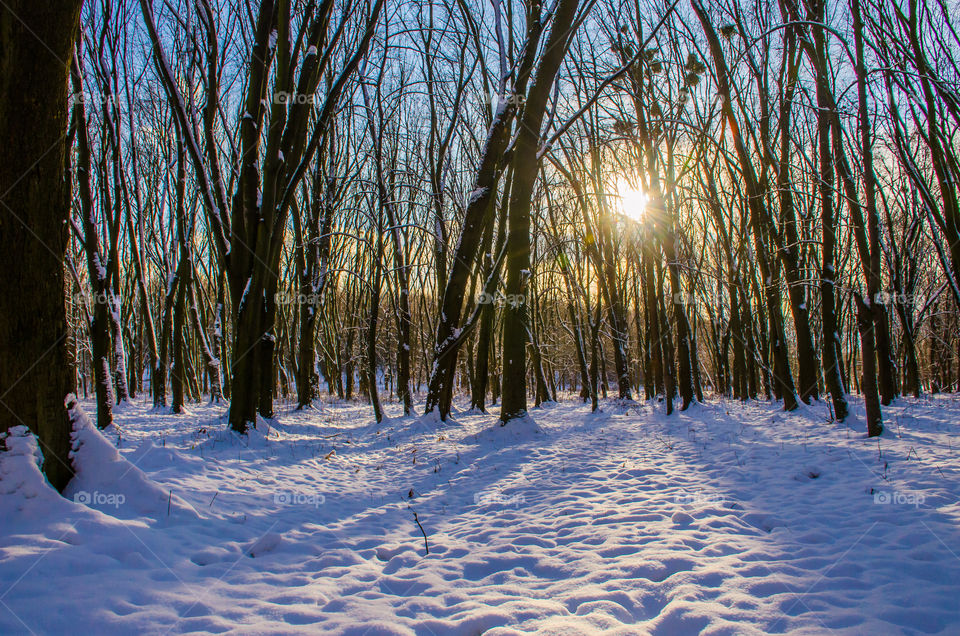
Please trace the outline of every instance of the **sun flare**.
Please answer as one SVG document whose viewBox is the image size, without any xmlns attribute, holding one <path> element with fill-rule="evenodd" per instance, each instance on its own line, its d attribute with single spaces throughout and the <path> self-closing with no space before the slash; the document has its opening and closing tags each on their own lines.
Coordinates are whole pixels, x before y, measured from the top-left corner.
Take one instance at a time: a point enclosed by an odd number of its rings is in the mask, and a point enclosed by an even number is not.
<svg viewBox="0 0 960 636">
<path fill-rule="evenodd" d="M 620 213 L 624 216 L 635 221 L 641 221 L 643 217 L 648 201 L 648 195 L 640 188 L 633 186 L 627 179 L 622 179 L 618 182 L 617 191 L 618 189 Z"/>
</svg>

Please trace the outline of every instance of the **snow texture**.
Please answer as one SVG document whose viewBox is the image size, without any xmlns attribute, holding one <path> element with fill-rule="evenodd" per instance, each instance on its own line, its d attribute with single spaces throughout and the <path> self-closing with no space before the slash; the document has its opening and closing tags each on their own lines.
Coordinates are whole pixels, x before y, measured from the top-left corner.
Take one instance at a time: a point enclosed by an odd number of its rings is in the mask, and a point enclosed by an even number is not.
<svg viewBox="0 0 960 636">
<path fill-rule="evenodd" d="M 24 427 L 11 430 L 0 453 L 0 634 L 234 632 L 248 634 L 576 634 L 959 633 L 957 583 L 960 579 L 960 464 L 956 439 L 960 400 L 952 396 L 900 401 L 886 410 L 886 431 L 879 440 L 866 438 L 862 401 L 852 397 L 848 424 L 830 422 L 825 401 L 784 414 L 776 404 L 715 401 L 666 417 L 661 403 L 603 402 L 603 413 L 571 401 L 533 410 L 526 419 L 500 427 L 496 414 L 454 411 L 450 422 L 401 416 L 399 404 L 388 405 L 388 420 L 377 426 L 367 405 L 322 403 L 319 409 L 283 412 L 245 437 L 228 431 L 224 406 L 195 405 L 188 417 L 156 413 L 139 400 L 116 414 L 117 425 L 101 433 L 83 416 L 75 416 L 73 461 L 78 475 L 61 498 L 43 480 L 36 440 Z"/>
</svg>

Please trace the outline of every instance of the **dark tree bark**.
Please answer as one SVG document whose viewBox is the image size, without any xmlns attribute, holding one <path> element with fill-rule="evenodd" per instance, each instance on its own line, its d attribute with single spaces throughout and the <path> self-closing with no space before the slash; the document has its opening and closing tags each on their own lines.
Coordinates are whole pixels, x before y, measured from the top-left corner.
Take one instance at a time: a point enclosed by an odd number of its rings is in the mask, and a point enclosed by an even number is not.
<svg viewBox="0 0 960 636">
<path fill-rule="evenodd" d="M 831 396 L 835 418 L 842 422 L 849 413 L 841 376 L 841 346 L 836 306 L 836 234 L 834 204 L 834 160 L 831 148 L 830 120 L 826 108 L 827 99 L 825 93 L 829 90 L 825 77 L 818 74 L 817 81 L 818 117 L 819 183 L 822 237 L 822 262 L 820 276 L 821 310 L 822 316 L 822 359 L 826 388 Z"/>
<path fill-rule="evenodd" d="M 879 297 L 879 262 L 880 254 L 878 222 L 876 212 L 875 185 L 866 101 L 865 72 L 862 68 L 862 52 L 858 64 L 859 117 L 861 129 L 861 149 L 864 153 L 865 184 L 868 215 L 874 217 L 870 220 L 872 239 L 868 237 L 868 230 L 851 167 L 845 151 L 843 130 L 836 98 L 829 84 L 828 69 L 829 56 L 824 27 L 813 28 L 813 38 L 802 38 L 803 47 L 816 75 L 818 114 L 818 124 L 829 127 L 832 141 L 832 154 L 827 158 L 823 139 L 821 143 L 821 162 L 834 163 L 851 217 L 854 240 L 864 274 L 868 296 L 866 300 L 858 297 L 858 328 L 861 332 L 861 345 L 863 356 L 862 371 L 873 373 L 873 378 L 863 378 L 862 390 L 875 392 L 864 397 L 868 412 L 868 429 L 871 435 L 876 434 L 875 423 L 881 420 L 880 399 L 877 395 L 875 334 L 872 328 L 864 334 L 860 319 L 859 303 L 863 304 L 875 318 L 878 314 L 870 307 Z M 822 25 L 827 14 L 827 0 L 819 0 L 809 6 L 811 17 Z M 794 19 L 799 19 L 799 11 L 795 4 L 788 4 L 788 14 Z M 882 317 L 884 334 L 887 331 L 885 308 Z M 828 271 L 823 276 L 831 276 Z M 830 279 L 835 281 L 835 273 Z M 871 288 L 875 290 L 871 298 Z"/>
<path fill-rule="evenodd" d="M 775 384 L 775 392 L 783 401 L 785 410 L 793 410 L 799 405 L 788 357 L 787 346 L 784 332 L 780 296 L 775 264 L 769 253 L 768 247 L 769 235 L 764 230 L 764 219 L 768 218 L 764 203 L 764 194 L 761 190 L 733 108 L 733 95 L 730 88 L 730 80 L 722 48 L 716 33 L 706 13 L 698 0 L 692 0 L 692 5 L 704 29 L 717 72 L 718 92 L 723 101 L 723 115 L 729 127 L 741 169 L 740 174 L 745 190 L 758 267 L 761 275 L 770 333 L 773 361 L 772 380 Z"/>
<path fill-rule="evenodd" d="M 185 395 L 185 386 L 188 381 L 186 339 L 188 290 L 191 286 L 193 269 L 191 247 L 191 223 L 188 219 L 188 213 L 186 203 L 186 168 L 182 137 L 178 127 L 176 148 L 178 161 L 176 177 L 176 219 L 179 259 L 176 274 L 177 285 L 172 308 L 173 314 L 173 331 L 171 344 L 173 356 L 173 367 L 171 376 L 172 412 L 177 414 L 184 413 Z"/>
<path fill-rule="evenodd" d="M 519 301 L 505 306 L 503 324 L 503 392 L 500 418 L 502 423 L 527 415 L 526 347 L 529 340 L 527 312 L 527 304 L 524 298 L 530 271 L 530 210 L 533 188 L 539 168 L 537 153 L 539 149 L 540 133 L 550 93 L 559 67 L 564 57 L 573 31 L 572 25 L 580 0 L 559 0 L 553 18 L 553 22 L 535 78 L 526 99 L 516 138 L 513 159 L 513 175 L 508 217 L 506 295 Z M 532 19 L 539 23 L 539 10 Z"/>
<path fill-rule="evenodd" d="M 319 317 L 320 303 L 325 288 L 326 268 L 328 264 L 334 207 L 332 200 L 332 183 L 328 182 L 323 171 L 318 169 L 315 175 L 305 233 L 301 225 L 299 210 L 295 208 L 292 216 L 298 237 L 297 258 L 299 274 L 299 308 L 300 332 L 297 371 L 298 408 L 308 408 L 319 395 L 318 357 L 316 350 L 316 329 Z"/>
<path fill-rule="evenodd" d="M 73 102 L 73 128 L 77 143 L 76 178 L 79 190 L 81 226 L 77 233 L 85 252 L 91 294 L 92 318 L 89 323 L 92 362 L 94 371 L 97 409 L 97 426 L 102 429 L 111 425 L 113 420 L 112 407 L 115 396 L 110 369 L 111 348 L 112 344 L 110 310 L 113 293 L 110 285 L 109 260 L 102 248 L 99 233 L 99 224 L 94 215 L 94 201 L 92 189 L 92 160 L 85 105 L 83 84 L 78 60 L 73 58 L 71 77 L 74 93 L 81 97 Z"/>
<path fill-rule="evenodd" d="M 790 170 L 792 143 L 791 132 L 791 115 L 801 58 L 797 55 L 796 32 L 789 28 L 784 35 L 785 49 L 783 67 L 786 77 L 786 84 L 780 110 L 781 120 L 779 125 L 780 153 L 776 166 L 777 188 L 779 196 L 783 235 L 779 242 L 778 251 L 784 270 L 797 344 L 798 377 L 800 398 L 807 403 L 814 399 L 819 399 L 818 362 L 812 331 L 810 314 L 808 310 L 807 297 L 800 269 L 800 240 L 797 230 L 793 182 Z"/>
<path fill-rule="evenodd" d="M 693 334 L 683 300 L 686 296 L 680 282 L 680 265 L 677 260 L 676 247 L 677 226 L 673 171 L 673 147 L 670 143 L 668 150 L 666 189 L 669 194 L 663 199 L 665 215 L 663 219 L 664 226 L 663 247 L 671 284 L 673 311 L 676 328 L 677 356 L 678 360 L 677 371 L 677 381 L 681 403 L 681 410 L 686 410 L 694 399 L 695 389 L 695 369 L 697 365 L 695 348 L 693 344 Z"/>
<path fill-rule="evenodd" d="M 382 266 L 381 262 L 384 248 L 382 233 L 382 219 L 378 218 L 372 239 L 376 244 L 375 252 L 371 258 L 371 266 L 373 279 L 370 287 L 367 326 L 365 338 L 366 350 L 366 364 L 367 392 L 373 409 L 376 422 L 381 422 L 384 416 L 379 398 L 377 378 L 377 353 L 376 349 L 382 279 Z"/>
<path fill-rule="evenodd" d="M 171 412 L 177 414 L 184 413 L 185 397 L 185 386 L 188 382 L 186 330 L 187 326 L 187 290 L 191 284 L 191 264 L 188 254 L 181 257 L 178 275 L 179 282 L 174 306 L 173 327 L 173 365 L 171 378 L 172 396 Z"/>
<path fill-rule="evenodd" d="M 483 298 L 484 302 L 480 310 L 480 318 L 475 357 L 475 366 L 471 394 L 471 407 L 486 413 L 485 399 L 489 382 L 489 360 L 494 338 L 493 332 L 496 312 L 495 294 Z M 494 255 L 502 251 L 505 238 L 506 216 L 505 218 L 506 203 L 509 191 L 510 175 L 508 174 L 505 179 L 503 203 L 499 208 L 505 213 L 495 214 L 495 199 L 491 197 L 490 204 L 492 210 L 488 213 L 480 250 L 482 261 L 482 279 L 487 280 L 499 270 L 495 268 Z M 494 226 L 497 238 L 495 251 L 493 248 Z"/>
<path fill-rule="evenodd" d="M 666 390 L 664 353 L 662 347 L 660 307 L 658 300 L 659 295 L 655 284 L 656 275 L 654 265 L 651 224 L 649 217 L 644 219 L 646 241 L 642 241 L 641 267 L 643 271 L 644 301 L 646 311 L 647 339 L 646 345 L 649 351 L 649 357 L 651 365 L 650 375 L 652 382 L 653 393 L 665 394 Z M 654 397 L 652 392 L 647 398 Z"/>
<path fill-rule="evenodd" d="M 898 395 L 896 362 L 892 353 L 887 306 L 882 296 L 882 286 L 880 226 L 877 204 L 877 188 L 873 160 L 873 151 L 866 83 L 867 72 L 864 60 L 863 22 L 859 0 L 851 0 L 856 58 L 856 76 L 858 100 L 858 114 L 863 170 L 864 205 L 869 243 L 869 265 L 866 269 L 869 308 L 872 312 L 875 335 L 876 354 L 878 365 L 880 401 L 884 405 L 889 405 Z"/>
<path fill-rule="evenodd" d="M 874 315 L 870 308 L 859 295 L 855 294 L 854 298 L 857 306 L 857 325 L 861 340 L 861 347 L 864 354 L 862 361 L 862 389 L 865 402 L 868 433 L 869 437 L 879 436 L 883 431 L 881 411 L 878 395 L 876 361 L 875 356 L 866 354 L 874 350 Z"/>
<path fill-rule="evenodd" d="M 464 215 L 461 233 L 442 293 L 433 350 L 433 363 L 430 373 L 424 413 L 436 410 L 444 421 L 449 413 L 453 395 L 453 382 L 460 339 L 456 336 L 461 327 L 465 291 L 473 272 L 487 217 L 494 210 L 490 202 L 496 195 L 497 185 L 506 166 L 505 155 L 510 139 L 510 129 L 518 108 L 518 103 L 524 94 L 535 62 L 543 26 L 538 19 L 530 22 L 522 57 L 519 62 L 513 94 L 499 110 L 488 128 L 483 154 L 479 161 L 473 189 Z"/>
<path fill-rule="evenodd" d="M 823 368 L 826 387 L 832 398 L 835 419 L 844 421 L 848 413 L 848 408 L 841 376 L 840 343 L 836 307 L 836 270 L 835 255 L 836 233 L 833 208 L 833 189 L 831 181 L 832 175 L 832 157 L 829 150 L 829 141 L 820 140 L 820 163 L 821 167 L 820 184 L 821 192 L 822 258 L 820 282 L 822 325 Z M 821 131 L 821 138 L 828 132 Z"/>
<path fill-rule="evenodd" d="M 231 221 L 226 223 L 226 197 L 211 131 L 217 110 L 218 64 L 216 34 L 210 8 L 206 5 L 208 37 L 208 102 L 205 114 L 207 156 L 203 158 L 178 83 L 164 55 L 149 0 L 139 0 L 164 88 L 183 133 L 221 264 L 228 270 L 234 321 L 232 398 L 229 418 L 232 429 L 243 433 L 258 414 L 271 418 L 273 413 L 276 304 L 279 267 L 289 210 L 296 191 L 328 129 L 344 91 L 373 38 L 384 1 L 375 0 L 350 53 L 339 72 L 330 67 L 336 57 L 327 49 L 338 45 L 341 28 L 332 23 L 333 0 L 308 5 L 312 10 L 300 23 L 300 33 L 293 33 L 291 0 L 261 0 L 257 14 L 246 81 L 245 114 L 240 123 L 240 152 Z M 314 96 L 324 76 L 332 77 L 319 113 L 314 110 L 312 99 L 281 100 L 280 95 Z M 341 17 L 341 27 L 349 16 Z"/>
<path fill-rule="evenodd" d="M 64 261 L 67 247 L 71 181 L 68 177 L 68 79 L 80 12 L 81 0 L 41 3 L 28 0 L 8 0 L 0 5 L 0 147 L 9 150 L 0 165 L 0 267 L 8 292 L 0 295 L 0 433 L 23 424 L 37 435 L 44 458 L 43 470 L 52 486 L 62 491 L 73 475 L 69 457 L 71 426 L 64 398 L 73 390 L 74 372 L 69 359 L 65 298 Z"/>
</svg>

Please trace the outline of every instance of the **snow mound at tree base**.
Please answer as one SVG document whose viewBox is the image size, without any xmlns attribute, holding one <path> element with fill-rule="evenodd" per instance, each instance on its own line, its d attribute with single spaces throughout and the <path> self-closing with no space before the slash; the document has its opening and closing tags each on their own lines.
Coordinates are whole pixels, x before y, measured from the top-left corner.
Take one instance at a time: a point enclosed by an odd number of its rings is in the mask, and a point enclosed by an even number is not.
<svg viewBox="0 0 960 636">
<path fill-rule="evenodd" d="M 40 469 L 43 459 L 35 435 L 25 426 L 16 426 L 0 437 L 0 469 L 0 515 L 4 525 L 15 523 L 23 523 L 33 520 L 51 518 L 66 514 L 73 505 L 58 494 L 46 480 Z"/>
<path fill-rule="evenodd" d="M 69 396 L 67 402 L 73 427 L 71 458 L 75 474 L 62 495 L 75 502 L 95 508 L 109 515 L 122 519 L 148 518 L 157 521 L 195 520 L 199 518 L 197 512 L 183 499 L 170 491 L 163 490 L 138 467 L 120 455 L 115 446 L 96 427 L 73 396 Z"/>
</svg>

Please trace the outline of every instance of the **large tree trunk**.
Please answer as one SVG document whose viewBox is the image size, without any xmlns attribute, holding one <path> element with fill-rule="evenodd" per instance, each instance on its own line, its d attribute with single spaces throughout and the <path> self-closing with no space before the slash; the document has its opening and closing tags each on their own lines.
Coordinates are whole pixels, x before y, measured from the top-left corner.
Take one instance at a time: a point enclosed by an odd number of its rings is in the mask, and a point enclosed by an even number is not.
<svg viewBox="0 0 960 636">
<path fill-rule="evenodd" d="M 598 298 L 590 325 L 590 352 L 591 354 L 589 372 L 589 394 L 591 402 L 591 412 L 596 412 L 599 408 L 599 354 L 600 328 L 602 321 L 602 301 Z M 587 311 L 589 317 L 589 305 Z"/>
<path fill-rule="evenodd" d="M 177 134 L 177 154 L 178 160 L 176 190 L 176 220 L 178 237 L 179 257 L 176 276 L 178 282 L 173 307 L 173 334 L 171 344 L 174 364 L 171 378 L 172 400 L 171 411 L 178 414 L 184 412 L 184 386 L 187 380 L 186 367 L 186 314 L 187 290 L 191 284 L 192 268 L 190 251 L 191 247 L 191 238 L 188 233 L 191 224 L 187 222 L 186 198 L 186 161 L 181 133 Z"/>
<path fill-rule="evenodd" d="M 856 71 L 858 102 L 858 113 L 863 170 L 864 203 L 869 244 L 869 265 L 866 269 L 869 308 L 872 314 L 875 333 L 875 345 L 878 364 L 880 400 L 883 405 L 889 405 L 898 394 L 896 363 L 891 348 L 887 307 L 881 296 L 882 286 L 881 257 L 879 218 L 877 207 L 876 177 L 873 164 L 873 148 L 870 129 L 869 108 L 867 100 L 867 73 L 864 60 L 863 23 L 859 0 L 851 0 L 856 57 Z"/>
<path fill-rule="evenodd" d="M 729 328 L 731 332 L 733 341 L 733 355 L 732 380 L 734 387 L 734 397 L 745 401 L 748 396 L 748 380 L 747 361 L 744 332 L 740 313 L 739 286 L 733 279 L 732 275 L 728 286 L 731 299 L 731 316 Z"/>
<path fill-rule="evenodd" d="M 693 333 L 683 300 L 687 297 L 680 282 L 680 264 L 677 260 L 676 247 L 677 224 L 674 169 L 673 165 L 673 146 L 672 141 L 668 147 L 667 153 L 666 196 L 663 200 L 665 215 L 663 219 L 664 227 L 663 248 L 671 284 L 674 319 L 676 326 L 677 355 L 678 359 L 677 372 L 677 380 L 681 403 L 681 410 L 686 410 L 694 399 L 697 358 L 693 340 Z"/>
<path fill-rule="evenodd" d="M 173 313 L 177 290 L 179 283 L 179 267 L 170 278 L 164 298 L 161 320 L 160 337 L 157 362 L 151 374 L 154 408 L 162 408 L 166 406 L 166 390 L 169 365 L 173 324 Z"/>
<path fill-rule="evenodd" d="M 501 174 L 506 167 L 505 155 L 510 139 L 510 129 L 531 75 L 538 51 L 543 25 L 537 18 L 528 23 L 527 36 L 522 56 L 518 64 L 513 94 L 496 113 L 488 129 L 483 154 L 479 161 L 474 186 L 463 219 L 461 233 L 441 295 L 440 318 L 437 322 L 433 351 L 433 362 L 430 374 L 424 412 L 438 411 L 441 419 L 445 419 L 450 410 L 453 392 L 453 381 L 460 342 L 461 320 L 467 286 L 474 271 L 477 254 L 488 216 L 493 210 L 492 203 Z M 536 173 L 536 164 L 530 168 Z"/>
<path fill-rule="evenodd" d="M 488 297 L 484 296 L 480 314 L 475 359 L 474 375 L 471 390 L 471 408 L 486 412 L 485 400 L 489 381 L 489 368 L 490 352 L 494 338 L 493 331 L 496 311 L 495 292 Z M 500 254 L 505 240 L 505 214 L 495 215 L 495 199 L 490 200 L 491 211 L 488 216 L 480 250 L 483 263 L 481 270 L 484 282 L 500 271 L 494 261 L 494 254 Z M 497 234 L 496 249 L 494 249 L 494 227 Z M 506 183 L 511 182 L 509 173 L 506 178 Z M 504 201 L 508 194 L 504 193 Z M 509 191 L 509 185 L 504 189 Z M 500 208 L 505 211 L 505 205 Z M 494 285 L 494 291 L 499 285 Z"/>
<path fill-rule="evenodd" d="M 274 418 L 274 406 L 273 401 L 277 386 L 278 370 L 276 363 L 278 357 L 276 328 L 278 307 L 276 301 L 279 284 L 277 277 L 269 275 L 265 283 L 263 314 L 263 323 L 261 327 L 262 336 L 259 342 L 259 352 L 257 360 L 260 366 L 257 378 L 258 385 L 257 389 L 259 396 L 257 406 L 257 411 L 260 416 L 269 419 Z"/>
<path fill-rule="evenodd" d="M 200 349 L 209 383 L 210 402 L 220 402 L 223 397 L 221 366 L 217 347 L 211 343 L 205 333 L 197 300 L 197 294 L 195 290 L 195 286 L 191 285 L 188 291 L 189 312 L 193 327 L 200 344 Z M 190 278 L 196 279 L 196 275 Z M 216 330 L 220 326 L 215 326 Z"/>
<path fill-rule="evenodd" d="M 648 399 L 657 393 L 665 395 L 665 368 L 661 334 L 660 305 L 657 301 L 658 295 L 655 285 L 655 274 L 653 262 L 653 247 L 650 239 L 652 235 L 651 227 L 648 216 L 644 221 L 647 230 L 646 235 L 647 240 L 643 241 L 641 260 L 641 264 L 644 271 L 643 279 L 644 289 L 644 302 L 646 313 L 646 332 L 647 336 L 646 345 L 648 349 L 651 367 L 649 374 L 653 391 L 647 395 Z"/>
<path fill-rule="evenodd" d="M 481 159 L 471 198 L 466 210 L 460 237 L 442 295 L 440 316 L 434 341 L 433 362 L 428 383 L 428 392 L 424 409 L 425 414 L 437 409 L 441 419 L 445 419 L 449 412 L 452 399 L 452 382 L 457 358 L 456 335 L 460 327 L 465 295 L 489 214 L 493 213 L 494 207 L 492 202 L 502 169 L 503 154 L 509 140 L 509 126 L 515 106 L 511 105 L 499 113 L 489 129 L 484 155 Z"/>
<path fill-rule="evenodd" d="M 172 345 L 173 349 L 173 367 L 171 380 L 172 392 L 172 399 L 171 412 L 178 414 L 183 413 L 185 403 L 184 388 L 187 381 L 186 361 L 187 355 L 186 331 L 187 323 L 187 290 L 191 284 L 191 272 L 192 268 L 188 255 L 184 254 L 181 258 L 178 275 L 179 281 L 174 308 Z"/>
<path fill-rule="evenodd" d="M 862 361 L 862 389 L 864 397 L 868 432 L 869 437 L 879 436 L 883 432 L 882 418 L 877 383 L 876 357 L 868 353 L 874 351 L 874 326 L 873 313 L 870 308 L 859 295 L 854 295 L 857 308 L 857 324 L 861 339 L 861 346 L 864 353 Z"/>
<path fill-rule="evenodd" d="M 530 275 L 530 210 L 533 187 L 539 170 L 538 149 L 540 134 L 549 95 L 572 34 L 572 25 L 580 0 L 559 0 L 535 80 L 530 90 L 524 107 L 514 148 L 513 171 L 508 220 L 506 295 L 518 302 L 508 303 L 504 310 L 503 329 L 503 394 L 501 404 L 501 422 L 505 424 L 512 419 L 525 416 L 527 408 L 526 347 L 529 338 L 527 318 L 526 286 Z"/>
<path fill-rule="evenodd" d="M 382 279 L 382 272 L 381 261 L 384 248 L 382 234 L 382 223 L 378 220 L 375 235 L 376 247 L 375 252 L 372 256 L 371 266 L 373 274 L 373 281 L 370 289 L 367 327 L 366 336 L 366 358 L 367 392 L 373 409 L 376 422 L 381 422 L 384 416 L 379 397 L 377 379 L 377 353 L 376 349 Z"/>
<path fill-rule="evenodd" d="M 84 100 L 74 102 L 73 113 L 73 125 L 77 141 L 77 155 L 76 178 L 78 183 L 81 223 L 83 234 L 81 238 L 85 254 L 91 294 L 92 318 L 88 325 L 90 334 L 92 362 L 94 368 L 97 410 L 97 426 L 102 429 L 112 424 L 113 418 L 112 409 L 114 394 L 110 368 L 111 346 L 111 328 L 110 309 L 113 295 L 109 279 L 109 262 L 101 248 L 98 222 L 94 215 L 94 203 L 91 183 L 92 173 L 91 153 Z M 84 95 L 79 60 L 73 59 L 71 78 L 75 94 Z"/>
<path fill-rule="evenodd" d="M 790 29 L 784 37 L 789 54 L 785 56 L 785 66 L 787 77 L 787 85 L 781 105 L 780 140 L 780 154 L 776 173 L 783 229 L 782 243 L 778 250 L 784 270 L 796 338 L 799 388 L 799 396 L 806 403 L 819 398 L 818 363 L 807 302 L 807 295 L 800 266 L 800 254 L 801 244 L 797 229 L 793 183 L 790 168 L 792 142 L 791 131 L 791 113 L 797 81 L 800 58 L 796 54 L 795 33 Z"/>
<path fill-rule="evenodd" d="M 818 114 L 818 137 L 820 177 L 819 182 L 822 236 L 822 263 L 820 275 L 822 326 L 822 361 L 826 388 L 832 399 L 835 419 L 844 421 L 849 412 L 841 377 L 840 356 L 841 346 L 836 307 L 836 283 L 837 275 L 835 257 L 836 236 L 834 206 L 834 178 L 833 157 L 830 147 L 830 125 L 822 91 L 830 90 L 825 85 L 825 78 L 818 78 L 817 94 L 820 107 Z"/>
<path fill-rule="evenodd" d="M 861 323 L 859 302 L 875 317 L 879 315 L 868 307 L 879 299 L 879 233 L 876 215 L 875 187 L 872 164 L 872 152 L 869 134 L 869 122 L 866 111 L 865 72 L 862 67 L 862 50 L 858 64 L 858 89 L 860 106 L 861 146 L 864 155 L 867 214 L 874 216 L 871 220 L 873 241 L 868 238 L 867 227 L 854 178 L 844 147 L 844 135 L 836 98 L 829 84 L 829 51 L 824 27 L 813 29 L 813 42 L 804 39 L 805 51 L 816 73 L 817 99 L 819 111 L 818 124 L 829 127 L 832 140 L 832 155 L 827 159 L 834 162 L 851 217 L 854 242 L 864 274 L 868 297 L 864 302 L 862 298 L 857 298 L 858 306 L 857 320 L 861 335 L 861 345 L 863 358 L 862 371 L 874 373 L 873 378 L 864 378 L 863 390 L 875 392 L 864 396 L 868 412 L 868 430 L 872 436 L 876 431 L 875 423 L 881 420 L 880 399 L 877 394 L 875 338 L 872 327 L 864 334 Z M 819 0 L 808 7 L 813 19 L 821 24 L 827 17 L 827 0 Z M 789 8 L 792 19 L 799 19 L 799 10 L 792 4 Z M 886 313 L 883 309 L 883 328 L 886 333 Z M 825 144 L 821 140 L 821 153 Z"/>
<path fill-rule="evenodd" d="M 71 424 L 63 400 L 74 389 L 68 346 L 64 270 L 70 206 L 70 180 L 64 177 L 68 166 L 68 127 L 67 84 L 74 39 L 77 33 L 81 0 L 44 3 L 25 0 L 5 0 L 0 6 L 0 146 L 8 151 L 0 166 L 0 268 L 10 288 L 0 298 L 0 432 L 24 424 L 37 435 L 44 458 L 43 469 L 52 486 L 62 491 L 73 474 L 69 460 Z"/>
<path fill-rule="evenodd" d="M 295 206 L 292 217 L 297 238 L 296 258 L 299 274 L 299 311 L 300 333 L 297 366 L 297 375 L 298 409 L 310 407 L 319 396 L 319 382 L 318 359 L 316 348 L 316 333 L 320 296 L 322 289 L 319 269 L 322 244 L 329 245 L 329 231 L 327 220 L 332 220 L 332 214 L 325 214 L 323 224 L 324 229 L 322 237 L 320 228 L 321 184 L 324 180 L 319 169 L 316 175 L 307 220 L 307 230 L 305 234 L 300 221 L 300 210 Z M 327 204 L 326 209 L 332 208 Z"/>
<path fill-rule="evenodd" d="M 123 329 L 121 323 L 121 307 L 120 296 L 116 293 L 111 293 L 109 301 L 109 315 L 110 333 L 112 344 L 112 358 L 113 380 L 117 405 L 130 400 L 130 393 L 128 385 L 126 363 L 126 354 L 123 337 Z M 114 284 L 119 284 L 118 276 L 113 276 Z"/>
</svg>

